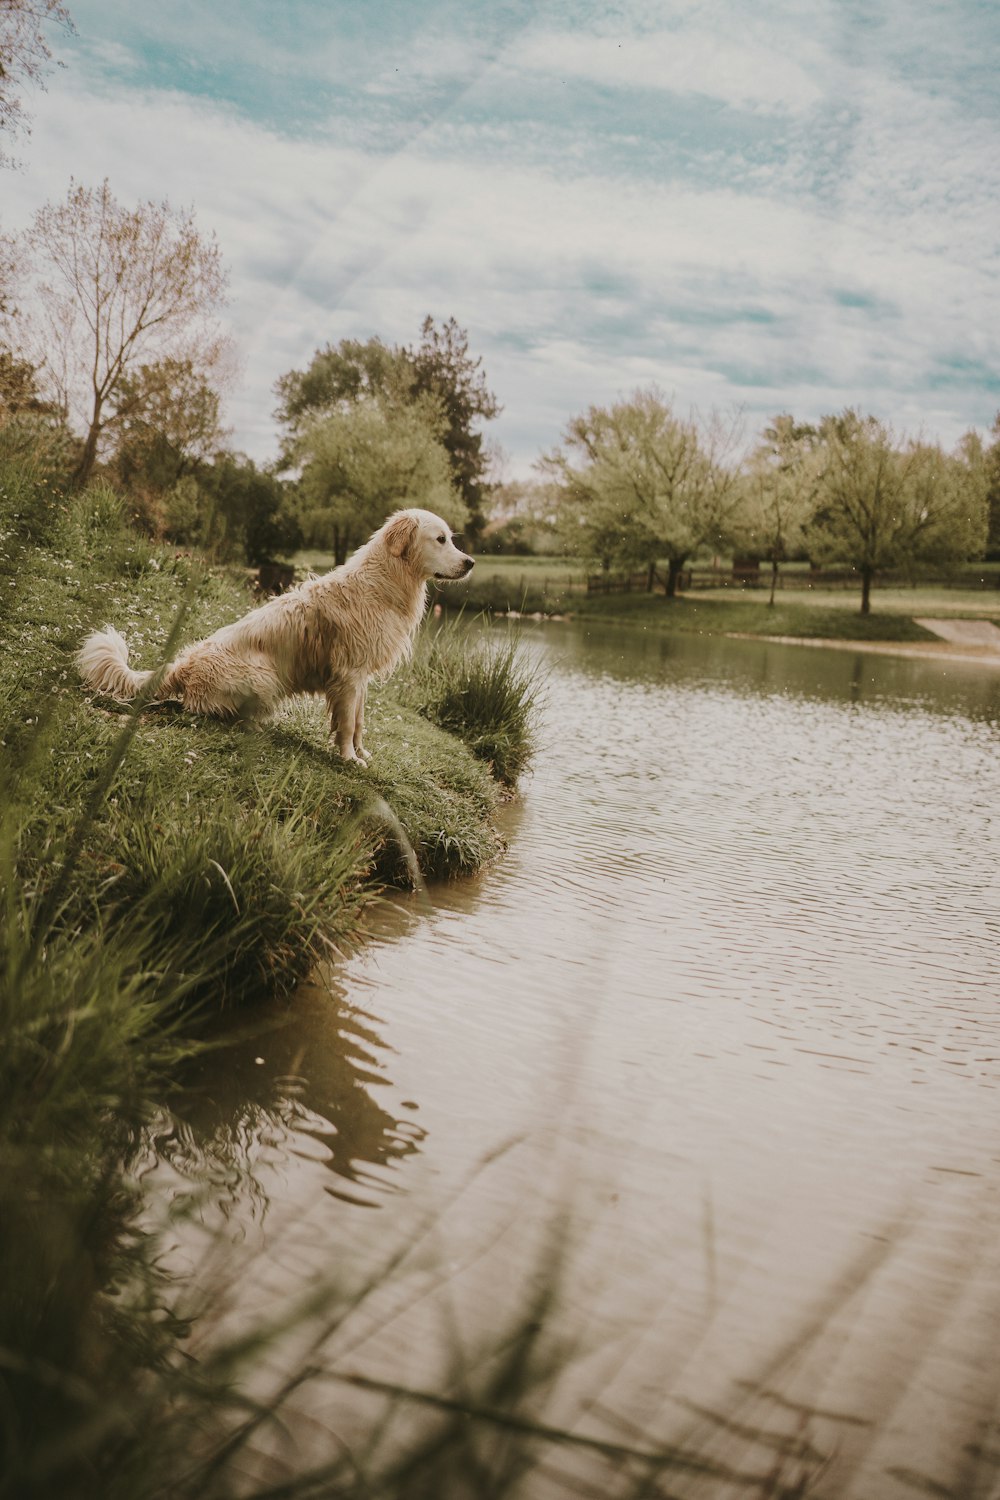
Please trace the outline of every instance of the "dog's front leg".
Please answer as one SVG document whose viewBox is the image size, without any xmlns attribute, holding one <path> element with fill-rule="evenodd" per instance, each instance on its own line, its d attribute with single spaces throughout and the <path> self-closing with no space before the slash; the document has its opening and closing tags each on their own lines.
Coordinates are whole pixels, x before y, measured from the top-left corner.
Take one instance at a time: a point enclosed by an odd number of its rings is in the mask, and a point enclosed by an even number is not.
<svg viewBox="0 0 1000 1500">
<path fill-rule="evenodd" d="M 358 688 L 355 704 L 354 714 L 353 745 L 357 757 L 366 763 L 370 760 L 371 756 L 369 751 L 364 746 L 363 741 L 367 685 L 367 681 L 362 681 Z"/>
<path fill-rule="evenodd" d="M 327 685 L 325 696 L 330 718 L 330 738 L 335 742 L 341 758 L 350 761 L 361 761 L 355 749 L 355 726 L 358 685 L 356 679 L 337 677 Z"/>
</svg>

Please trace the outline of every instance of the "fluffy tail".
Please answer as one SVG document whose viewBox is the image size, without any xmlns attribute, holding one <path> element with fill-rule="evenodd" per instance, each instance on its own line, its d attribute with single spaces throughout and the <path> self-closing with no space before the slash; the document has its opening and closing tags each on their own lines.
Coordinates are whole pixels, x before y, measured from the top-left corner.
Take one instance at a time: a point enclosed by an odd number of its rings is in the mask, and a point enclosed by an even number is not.
<svg viewBox="0 0 1000 1500">
<path fill-rule="evenodd" d="M 134 671 L 128 667 L 129 648 L 121 634 L 109 625 L 102 631 L 93 633 L 84 643 L 76 658 L 78 668 L 85 685 L 97 693 L 124 702 L 134 699 L 142 687 L 154 674 L 149 671 Z"/>
</svg>

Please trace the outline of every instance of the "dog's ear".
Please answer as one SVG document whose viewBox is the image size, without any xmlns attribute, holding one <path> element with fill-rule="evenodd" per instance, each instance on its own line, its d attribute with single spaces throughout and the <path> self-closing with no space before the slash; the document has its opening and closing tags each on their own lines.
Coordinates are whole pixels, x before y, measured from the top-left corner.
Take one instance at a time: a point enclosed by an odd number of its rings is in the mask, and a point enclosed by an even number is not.
<svg viewBox="0 0 1000 1500">
<path fill-rule="evenodd" d="M 408 555 L 409 549 L 416 537 L 418 526 L 417 519 L 411 515 L 401 513 L 391 518 L 385 527 L 384 534 L 385 545 L 390 554 L 404 560 Z"/>
</svg>

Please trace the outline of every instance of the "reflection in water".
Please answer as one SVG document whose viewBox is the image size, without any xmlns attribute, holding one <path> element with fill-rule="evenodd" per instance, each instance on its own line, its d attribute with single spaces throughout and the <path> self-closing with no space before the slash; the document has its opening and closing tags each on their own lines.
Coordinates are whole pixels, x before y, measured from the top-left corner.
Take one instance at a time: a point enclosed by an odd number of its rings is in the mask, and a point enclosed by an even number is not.
<svg viewBox="0 0 1000 1500">
<path fill-rule="evenodd" d="M 378 1032 L 378 1019 L 346 1002 L 331 976 L 327 984 L 303 985 L 288 1003 L 235 1036 L 230 1021 L 215 1047 L 190 1068 L 182 1103 L 174 1106 L 172 1121 L 157 1140 L 157 1151 L 174 1169 L 202 1185 L 209 1184 L 262 1213 L 268 1202 L 259 1185 L 264 1170 L 293 1157 L 325 1166 L 333 1176 L 323 1184 L 326 1192 L 349 1203 L 373 1207 L 396 1188 L 394 1174 L 399 1162 L 417 1151 L 424 1132 L 412 1115 L 417 1105 L 405 1100 L 401 1118 L 381 1107 L 377 1092 L 392 1087 L 383 1058 L 390 1050 Z"/>
<path fill-rule="evenodd" d="M 537 768 L 513 810 L 510 854 L 478 880 L 437 890 L 429 914 L 404 900 L 383 905 L 364 949 L 338 971 L 333 995 L 307 991 L 272 1033 L 205 1060 L 202 1089 L 185 1125 L 202 1158 L 238 1158 L 269 1205 L 243 1285 L 264 1303 L 279 1280 L 370 1255 L 388 1232 L 425 1250 L 361 1343 L 366 1379 L 453 1390 L 456 1373 L 441 1347 L 440 1285 L 445 1282 L 456 1322 L 482 1351 L 523 1305 L 544 1225 L 566 1223 L 560 1298 L 546 1316 L 560 1377 L 545 1379 L 530 1411 L 588 1440 L 532 1476 L 524 1495 L 610 1494 L 627 1452 L 669 1445 L 669 1494 L 747 1494 L 748 1476 L 790 1495 L 801 1470 L 827 1495 L 988 1494 L 996 1473 L 994 1341 L 1000 1324 L 1000 1029 L 996 959 L 1000 906 L 1000 675 L 981 667 L 568 625 L 525 628 L 524 640 L 548 674 Z M 300 1412 L 329 1432 L 322 1396 L 304 1397 Z M 420 1217 L 426 1208 L 436 1222 L 434 1264 Z M 245 1205 L 242 1230 L 258 1211 L 245 1181 Z"/>
</svg>

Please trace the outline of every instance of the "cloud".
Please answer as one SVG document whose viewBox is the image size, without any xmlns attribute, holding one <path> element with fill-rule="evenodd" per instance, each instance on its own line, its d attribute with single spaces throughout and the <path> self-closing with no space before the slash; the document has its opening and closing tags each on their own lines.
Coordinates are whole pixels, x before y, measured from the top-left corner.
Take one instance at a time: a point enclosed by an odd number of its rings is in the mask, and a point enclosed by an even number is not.
<svg viewBox="0 0 1000 1500">
<path fill-rule="evenodd" d="M 766 42 L 726 35 L 719 30 L 688 28 L 625 34 L 582 35 L 577 32 L 536 31 L 525 37 L 504 56 L 505 66 L 549 74 L 554 78 L 582 78 L 605 87 L 701 94 L 736 107 L 767 112 L 804 111 L 816 105 L 824 95 L 812 72 Z"/>
<path fill-rule="evenodd" d="M 425 314 L 458 317 L 506 410 L 492 429 L 522 473 L 576 411 L 655 380 L 683 406 L 743 401 L 751 423 L 784 408 L 807 418 L 852 403 L 951 441 L 971 422 L 987 426 L 996 404 L 989 331 L 1000 318 L 1000 293 L 993 268 L 999 157 L 995 126 L 972 120 L 954 95 L 930 96 L 904 78 L 831 59 L 826 85 L 836 97 L 810 103 L 804 62 L 784 76 L 778 137 L 766 132 L 756 156 L 734 153 L 720 138 L 660 141 L 623 82 L 640 63 L 632 56 L 614 83 L 618 170 L 605 165 L 591 119 L 571 113 L 546 132 L 531 121 L 541 74 L 529 63 L 540 34 L 515 37 L 473 97 L 427 122 L 390 97 L 405 145 L 388 154 L 338 109 L 306 136 L 268 129 L 234 107 L 124 80 L 90 86 L 86 75 L 60 76 L 38 104 L 28 172 L 5 180 L 5 222 L 26 222 L 32 208 L 65 192 L 70 175 L 89 183 L 107 175 L 121 200 L 158 197 L 195 208 L 200 226 L 216 233 L 232 276 L 231 320 L 243 361 L 243 382 L 229 401 L 236 442 L 260 459 L 275 453 L 273 381 L 325 342 L 377 333 L 390 341 L 412 341 Z M 754 92 L 723 68 L 716 76 L 729 104 Z M 496 96 L 521 79 L 523 113 L 503 110 Z M 584 38 L 577 65 L 597 68 L 592 38 Z M 689 61 L 704 44 L 697 31 L 687 37 Z M 461 46 L 446 60 L 452 72 L 464 63 Z"/>
</svg>

